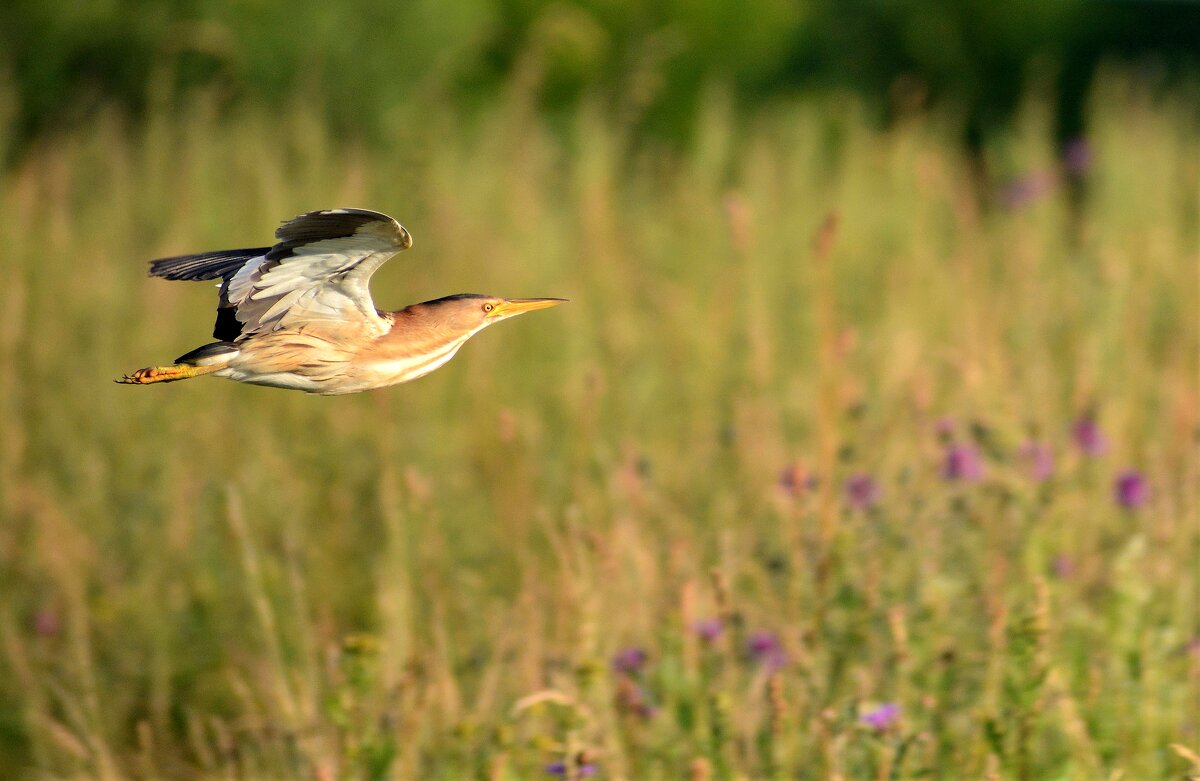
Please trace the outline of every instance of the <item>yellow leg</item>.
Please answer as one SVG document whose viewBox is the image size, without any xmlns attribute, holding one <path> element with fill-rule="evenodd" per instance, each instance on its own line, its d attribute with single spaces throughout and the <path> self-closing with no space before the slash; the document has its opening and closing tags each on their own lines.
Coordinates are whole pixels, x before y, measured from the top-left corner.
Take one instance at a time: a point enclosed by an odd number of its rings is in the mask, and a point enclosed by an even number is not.
<svg viewBox="0 0 1200 781">
<path fill-rule="evenodd" d="M 147 367 L 126 375 L 114 381 L 121 384 L 146 384 L 177 381 L 211 373 L 219 370 L 221 366 L 197 366 L 186 364 L 177 364 L 166 367 Z"/>
</svg>

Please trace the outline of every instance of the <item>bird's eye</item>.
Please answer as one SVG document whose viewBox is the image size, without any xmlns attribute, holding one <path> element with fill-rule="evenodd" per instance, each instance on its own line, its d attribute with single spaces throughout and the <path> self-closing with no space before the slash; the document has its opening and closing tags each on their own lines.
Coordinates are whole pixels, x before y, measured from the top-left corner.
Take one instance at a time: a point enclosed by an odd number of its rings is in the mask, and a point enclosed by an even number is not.
<svg viewBox="0 0 1200 781">
<path fill-rule="evenodd" d="M 489 312 L 493 311 L 494 307 L 492 303 L 487 303 L 483 305 L 483 311 L 485 312 Z"/>
</svg>

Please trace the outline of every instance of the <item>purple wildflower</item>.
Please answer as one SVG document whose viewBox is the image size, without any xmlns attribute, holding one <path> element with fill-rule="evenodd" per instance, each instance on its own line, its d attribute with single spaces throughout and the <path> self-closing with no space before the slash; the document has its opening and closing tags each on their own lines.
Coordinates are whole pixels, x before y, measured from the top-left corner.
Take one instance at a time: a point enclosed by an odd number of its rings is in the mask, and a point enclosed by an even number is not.
<svg viewBox="0 0 1200 781">
<path fill-rule="evenodd" d="M 793 463 L 785 467 L 781 472 L 778 479 L 778 485 L 782 492 L 791 497 L 799 497 L 814 489 L 817 485 L 815 476 L 798 463 Z"/>
<path fill-rule="evenodd" d="M 787 666 L 789 659 L 777 635 L 768 631 L 758 631 L 751 634 L 747 640 L 746 647 L 749 657 L 761 666 L 769 671 L 775 671 Z"/>
<path fill-rule="evenodd" d="M 567 777 L 568 773 L 568 764 L 560 761 L 547 764 L 544 769 L 547 774 L 559 777 Z M 598 768 L 594 763 L 581 763 L 576 768 L 575 777 L 590 777 L 596 775 Z"/>
<path fill-rule="evenodd" d="M 974 445 L 964 443 L 949 445 L 946 450 L 941 472 L 943 478 L 949 481 L 978 482 L 983 476 L 983 464 L 981 456 L 978 450 Z"/>
<path fill-rule="evenodd" d="M 652 704 L 650 694 L 642 687 L 638 685 L 628 678 L 623 678 L 618 685 L 616 701 L 619 708 L 623 711 L 637 716 L 643 719 L 649 719 L 657 714 L 658 708 Z"/>
<path fill-rule="evenodd" d="M 639 647 L 628 647 L 620 650 L 613 656 L 611 664 L 615 671 L 628 674 L 635 674 L 641 670 L 647 662 L 648 656 L 645 650 Z"/>
<path fill-rule="evenodd" d="M 633 706 L 632 710 L 637 716 L 645 720 L 652 719 L 659 711 L 658 707 L 647 702 L 643 701 Z"/>
<path fill-rule="evenodd" d="M 844 486 L 845 496 L 847 504 L 854 509 L 867 510 L 874 506 L 881 499 L 881 491 L 879 485 L 870 475 L 863 473 L 848 476 Z"/>
<path fill-rule="evenodd" d="M 1020 447 L 1018 455 L 1025 467 L 1030 478 L 1036 482 L 1043 482 L 1053 476 L 1055 468 L 1053 451 L 1049 444 L 1030 439 Z"/>
<path fill-rule="evenodd" d="M 751 655 L 757 656 L 771 651 L 779 646 L 779 641 L 775 634 L 768 631 L 755 631 L 748 639 L 747 644 L 747 648 Z"/>
<path fill-rule="evenodd" d="M 1072 426 L 1072 436 L 1075 443 L 1082 453 L 1088 456 L 1097 457 L 1107 452 L 1108 445 L 1107 440 L 1100 428 L 1094 414 L 1089 412 L 1080 416 Z"/>
<path fill-rule="evenodd" d="M 707 618 L 696 621 L 693 625 L 693 631 L 703 640 L 710 643 L 714 642 L 720 637 L 724 630 L 723 622 L 718 618 Z"/>
<path fill-rule="evenodd" d="M 1054 557 L 1051 562 L 1051 569 L 1055 576 L 1063 580 L 1071 578 L 1075 572 L 1075 563 L 1070 557 L 1064 554 L 1059 554 Z"/>
<path fill-rule="evenodd" d="M 876 708 L 861 714 L 859 721 L 879 732 L 884 732 L 893 727 L 900 717 L 900 706 L 895 703 L 885 703 Z"/>
<path fill-rule="evenodd" d="M 1029 204 L 1049 192 L 1053 186 L 1053 178 L 1043 172 L 1037 172 L 1012 180 L 1002 189 L 1001 200 L 1005 207 L 1013 209 Z"/>
<path fill-rule="evenodd" d="M 1118 474 L 1114 481 L 1114 497 L 1118 504 L 1127 509 L 1136 509 L 1145 504 L 1149 497 L 1149 488 L 1147 482 L 1142 474 L 1136 470 L 1128 469 Z"/>
<path fill-rule="evenodd" d="M 33 618 L 33 629 L 36 634 L 43 637 L 52 637 L 57 635 L 61 628 L 61 622 L 57 613 L 46 609 L 37 611 Z"/>
<path fill-rule="evenodd" d="M 1087 140 L 1081 137 L 1077 137 L 1068 141 L 1063 147 L 1061 156 L 1064 167 L 1070 173 L 1077 176 L 1083 175 L 1091 168 L 1093 161 L 1093 151 Z"/>
</svg>

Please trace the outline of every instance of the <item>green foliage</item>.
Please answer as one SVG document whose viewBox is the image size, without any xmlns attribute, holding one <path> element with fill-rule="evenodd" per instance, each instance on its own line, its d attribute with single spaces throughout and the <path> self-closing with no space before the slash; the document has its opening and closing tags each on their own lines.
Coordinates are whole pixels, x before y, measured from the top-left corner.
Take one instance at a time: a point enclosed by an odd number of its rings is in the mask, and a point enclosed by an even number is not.
<svg viewBox="0 0 1200 781">
<path fill-rule="evenodd" d="M 1002 759 L 1011 762 L 1019 779 L 1036 779 L 1032 764 L 1034 748 L 1031 744 L 1037 729 L 1037 719 L 1044 709 L 1043 698 L 1050 669 L 1045 648 L 1046 637 L 1045 616 L 1032 612 L 1015 618 L 1006 629 L 1007 640 L 1006 645 L 1007 658 L 1002 680 L 1000 711 L 998 716 L 988 719 L 985 728 L 992 751 Z"/>
<path fill-rule="evenodd" d="M 1060 100 L 1059 136 L 1080 134 L 1081 106 L 1098 63 L 1114 59 L 1154 63 L 1153 72 L 1194 67 L 1200 12 L 1191 3 L 1089 2 L 1082 0 L 903 0 L 758 0 L 754 2 L 622 0 L 405 0 L 250 2 L 235 0 L 113 0 L 83 4 L 9 0 L 0 27 L 0 77 L 10 78 L 18 96 L 16 118 L 19 140 L 25 143 L 46 127 L 77 126 L 111 103 L 138 117 L 202 86 L 217 93 L 226 108 L 250 105 L 279 109 L 292 98 L 313 104 L 338 133 L 386 146 L 404 122 L 431 99 L 470 108 L 504 98 L 497 90 L 514 80 L 532 87 L 537 104 L 553 113 L 575 109 L 580 100 L 602 97 L 619 118 L 675 143 L 687 136 L 707 85 L 726 85 L 748 106 L 796 90 L 856 90 L 878 114 L 901 115 L 927 100 L 952 101 L 976 141 L 1005 128 L 1030 84 L 1043 90 L 1053 81 Z"/>
<path fill-rule="evenodd" d="M 311 103 L 225 112 L 220 95 L 153 107 L 142 123 L 108 111 L 87 127 L 42 143 L 0 177 L 5 278 L 0 302 L 0 777 L 56 778 L 544 779 L 549 765 L 567 777 L 619 779 L 860 778 L 1163 778 L 1185 770 L 1171 743 L 1196 749 L 1196 405 L 1200 355 L 1195 108 L 1112 82 L 1098 95 L 1088 199 L 1073 212 L 1046 138 L 1045 106 L 1031 102 L 1008 145 L 1014 170 L 1047 177 L 1043 190 L 979 207 L 949 119 L 921 115 L 881 133 L 844 102 L 795 102 L 738 119 L 719 93 L 703 100 L 692 151 L 670 157 L 640 144 L 601 102 L 585 102 L 555 131 L 537 113 L 528 83 L 471 119 L 434 101 L 380 149 L 346 140 Z M 204 378 L 154 388 L 115 386 L 112 377 L 184 352 L 207 339 L 215 290 L 145 278 L 147 258 L 263 242 L 280 218 L 337 204 L 377 207 L 403 220 L 416 244 L 375 276 L 375 301 L 386 309 L 459 291 L 572 298 L 572 304 L 505 324 L 472 341 L 451 364 L 410 385 L 345 398 L 318 398 Z M 1071 443 L 1071 422 L 1093 408 L 1110 444 L 1104 456 L 1086 456 Z M 1146 474 L 1152 498 L 1134 510 L 1113 502 L 1112 476 L 1130 466 Z M 943 479 L 947 444 L 976 447 L 984 464 L 979 480 Z M 1020 452 L 1031 436 L 1054 447 L 1055 474 L 1037 483 Z M 841 489 L 858 472 L 879 481 L 878 501 L 856 508 Z"/>
<path fill-rule="evenodd" d="M 326 717 L 337 730 L 339 737 L 339 753 L 345 759 L 337 775 L 341 778 L 361 778 L 370 781 L 387 778 L 397 752 L 394 718 L 379 702 L 389 694 L 383 689 L 384 677 L 379 672 L 380 654 L 378 640 L 370 635 L 352 635 L 344 638 L 338 660 L 334 689 L 325 706 Z"/>
</svg>

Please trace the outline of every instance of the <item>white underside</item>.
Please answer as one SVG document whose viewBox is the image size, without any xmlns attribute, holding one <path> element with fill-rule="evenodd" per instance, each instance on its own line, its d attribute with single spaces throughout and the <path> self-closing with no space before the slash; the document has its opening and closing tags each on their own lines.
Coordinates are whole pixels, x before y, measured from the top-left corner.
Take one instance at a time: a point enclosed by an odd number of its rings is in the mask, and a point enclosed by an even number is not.
<svg viewBox="0 0 1200 781">
<path fill-rule="evenodd" d="M 395 376 L 399 379 L 387 384 L 393 384 L 419 378 L 441 367 L 451 359 L 470 336 L 470 334 L 457 341 L 447 345 L 435 354 L 429 355 L 407 357 L 388 361 L 374 362 L 370 364 L 370 372 L 384 376 Z"/>
<path fill-rule="evenodd" d="M 215 372 L 214 376 L 227 378 L 238 382 L 279 388 L 300 390 L 311 393 L 322 393 L 322 387 L 327 385 L 328 381 L 291 372 L 263 373 L 231 368 L 227 368 Z M 354 392 L 338 390 L 334 392 Z"/>
<path fill-rule="evenodd" d="M 450 343 L 434 354 L 407 357 L 390 360 L 359 363 L 329 363 L 315 369 L 292 372 L 265 372 L 256 370 L 252 362 L 239 363 L 238 353 L 230 354 L 229 364 L 212 375 L 243 383 L 296 390 L 323 395 L 339 395 L 359 392 L 406 382 L 422 377 L 436 370 L 452 359 L 459 349 L 473 334 L 469 334 L 456 342 Z"/>
</svg>

